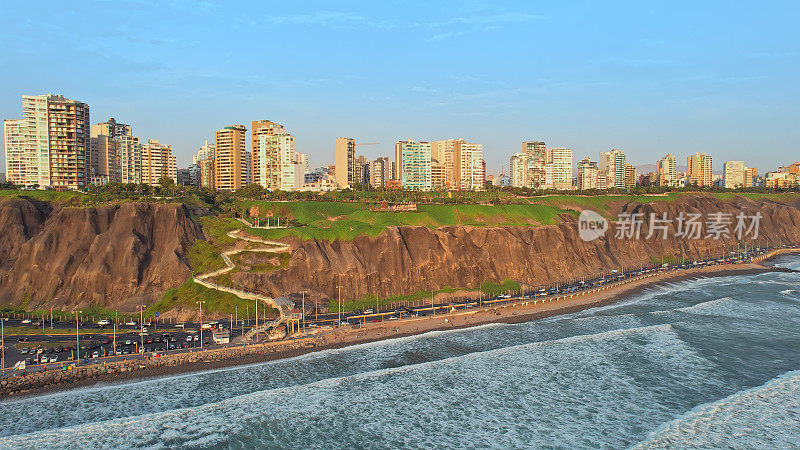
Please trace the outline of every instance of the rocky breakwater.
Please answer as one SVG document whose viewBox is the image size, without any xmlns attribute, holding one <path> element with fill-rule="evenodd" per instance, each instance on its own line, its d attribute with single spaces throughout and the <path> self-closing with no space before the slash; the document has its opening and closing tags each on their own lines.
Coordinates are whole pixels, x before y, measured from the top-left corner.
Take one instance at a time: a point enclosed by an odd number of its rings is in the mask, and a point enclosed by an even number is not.
<svg viewBox="0 0 800 450">
<path fill-rule="evenodd" d="M 132 202 L 100 207 L 66 207 L 24 198 L 7 198 L 0 202 L 0 304 L 23 304 L 29 309 L 53 307 L 60 310 L 68 310 L 93 305 L 133 312 L 137 304 L 155 302 L 168 289 L 179 285 L 189 278 L 191 271 L 185 254 L 193 241 L 204 237 L 201 227 L 191 219 L 184 206 Z"/>
<path fill-rule="evenodd" d="M 133 359 L 125 361 L 101 362 L 90 365 L 74 367 L 64 370 L 53 370 L 17 375 L 0 381 L 0 398 L 27 392 L 45 390 L 68 384 L 82 383 L 158 375 L 204 369 L 213 364 L 224 365 L 235 364 L 247 358 L 256 358 L 281 352 L 305 351 L 323 344 L 318 339 L 306 338 L 286 342 L 258 344 L 159 356 L 149 355 L 142 359 Z M 64 363 L 63 367 L 69 367 L 69 363 Z"/>
<path fill-rule="evenodd" d="M 646 203 L 622 202 L 610 213 L 615 217 L 620 213 L 641 213 L 645 221 L 640 239 L 617 239 L 611 229 L 603 237 L 588 243 L 580 238 L 575 217 L 564 214 L 557 225 L 520 227 L 445 227 L 436 229 L 406 226 L 389 228 L 377 237 L 362 236 L 349 241 L 304 240 L 291 238 L 292 256 L 287 267 L 267 273 L 239 272 L 232 278 L 237 285 L 276 295 L 285 295 L 307 289 L 335 298 L 337 285 L 347 298 L 361 298 L 373 295 L 385 297 L 444 288 L 478 288 L 482 282 L 509 279 L 529 285 L 543 285 L 557 281 L 595 274 L 599 271 L 659 262 L 662 256 L 667 260 L 694 259 L 718 255 L 724 250 L 744 249 L 746 239 L 740 241 L 733 235 L 719 239 L 685 239 L 676 237 L 676 223 L 670 223 L 666 240 L 658 233 L 647 240 L 650 213 L 675 219 L 679 213 L 698 213 L 705 217 L 711 213 L 762 215 L 759 231 L 762 245 L 800 241 L 800 203 L 783 203 L 739 197 L 726 201 L 710 195 L 684 195 L 676 200 Z"/>
</svg>

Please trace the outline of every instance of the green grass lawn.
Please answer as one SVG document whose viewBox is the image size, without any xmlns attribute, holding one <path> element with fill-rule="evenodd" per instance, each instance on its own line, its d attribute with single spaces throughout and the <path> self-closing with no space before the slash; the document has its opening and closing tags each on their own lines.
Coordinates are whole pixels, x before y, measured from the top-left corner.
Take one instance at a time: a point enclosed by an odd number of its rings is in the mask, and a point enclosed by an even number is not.
<svg viewBox="0 0 800 450">
<path fill-rule="evenodd" d="M 200 285 L 189 279 L 182 285 L 167 291 L 162 297 L 160 301 L 148 307 L 145 311 L 146 316 L 153 317 L 156 311 L 162 312 L 177 308 L 192 309 L 199 309 L 198 301 L 204 301 L 202 306 L 204 312 L 226 315 L 235 313 L 237 308 L 239 317 L 244 317 L 248 307 L 253 317 L 254 301 L 250 300 L 244 300 L 230 293 L 213 290 Z M 278 311 L 272 308 L 266 308 L 267 317 L 278 317 Z M 261 316 L 264 309 L 260 309 L 259 316 Z M 258 307 L 263 308 L 263 304 Z"/>
</svg>

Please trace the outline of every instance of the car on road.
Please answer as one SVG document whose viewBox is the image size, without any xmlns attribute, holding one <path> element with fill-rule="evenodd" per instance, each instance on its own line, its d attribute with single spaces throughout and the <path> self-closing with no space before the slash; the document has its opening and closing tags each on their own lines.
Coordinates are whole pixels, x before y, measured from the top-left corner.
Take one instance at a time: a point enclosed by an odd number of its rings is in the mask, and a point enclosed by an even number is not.
<svg viewBox="0 0 800 450">
<path fill-rule="evenodd" d="M 97 322 L 97 325 L 102 327 L 106 326 L 110 324 L 110 321 L 107 319 L 102 319 Z"/>
<path fill-rule="evenodd" d="M 178 328 L 183 328 L 186 326 L 182 323 L 178 324 L 175 324 L 175 327 Z"/>
<path fill-rule="evenodd" d="M 50 357 L 49 362 L 53 363 L 58 362 L 59 358 L 58 355 L 55 355 Z"/>
<path fill-rule="evenodd" d="M 132 341 L 131 343 L 131 340 L 126 340 L 125 343 L 125 345 L 131 345 Z"/>
<path fill-rule="evenodd" d="M 136 326 L 136 322 L 134 321 L 130 321 L 125 323 L 126 326 Z"/>
<path fill-rule="evenodd" d="M 29 319 L 23 319 L 21 322 L 21 324 L 30 324 L 31 322 L 31 320 Z"/>
<path fill-rule="evenodd" d="M 186 337 L 186 342 L 191 342 L 193 339 L 194 338 L 190 335 Z"/>
<path fill-rule="evenodd" d="M 99 357 L 99 353 L 98 351 L 94 351 L 92 354 L 92 358 L 97 358 Z"/>
<path fill-rule="evenodd" d="M 194 336 L 194 340 L 195 342 L 199 341 L 199 336 L 197 335 Z"/>
</svg>

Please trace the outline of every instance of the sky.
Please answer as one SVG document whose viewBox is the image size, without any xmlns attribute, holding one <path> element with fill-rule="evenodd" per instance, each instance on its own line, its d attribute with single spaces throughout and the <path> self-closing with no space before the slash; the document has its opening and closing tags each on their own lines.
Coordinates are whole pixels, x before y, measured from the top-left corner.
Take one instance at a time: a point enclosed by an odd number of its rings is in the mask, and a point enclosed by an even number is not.
<svg viewBox="0 0 800 450">
<path fill-rule="evenodd" d="M 379 144 L 357 148 L 366 157 L 392 156 L 395 141 L 461 138 L 482 144 L 489 173 L 499 173 L 524 140 L 544 140 L 548 146 L 574 148 L 574 161 L 614 148 L 624 149 L 630 164 L 652 164 L 666 153 L 675 153 L 680 166 L 695 150 L 713 155 L 715 172 L 728 160 L 742 160 L 763 172 L 800 159 L 800 2 L 663 1 L 472 1 L 456 2 L 364 1 L 253 2 L 133 1 L 28 2 L 1 0 L 0 119 L 21 118 L 21 95 L 55 93 L 90 104 L 93 124 L 111 117 L 133 126 L 134 135 L 172 145 L 180 168 L 190 164 L 192 154 L 221 127 L 265 118 L 282 124 L 295 136 L 297 150 L 309 154 L 311 168 L 333 163 L 333 140 L 341 135 Z"/>
</svg>

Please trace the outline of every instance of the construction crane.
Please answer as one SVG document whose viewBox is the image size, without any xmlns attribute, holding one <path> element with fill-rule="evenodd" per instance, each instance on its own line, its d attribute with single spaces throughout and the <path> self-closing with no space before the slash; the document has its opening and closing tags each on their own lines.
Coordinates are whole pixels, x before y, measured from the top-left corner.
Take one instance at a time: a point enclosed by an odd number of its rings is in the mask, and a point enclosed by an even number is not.
<svg viewBox="0 0 800 450">
<path fill-rule="evenodd" d="M 378 142 L 373 142 L 369 143 L 358 143 L 354 144 L 357 146 L 370 145 L 376 145 L 381 144 Z"/>
</svg>

